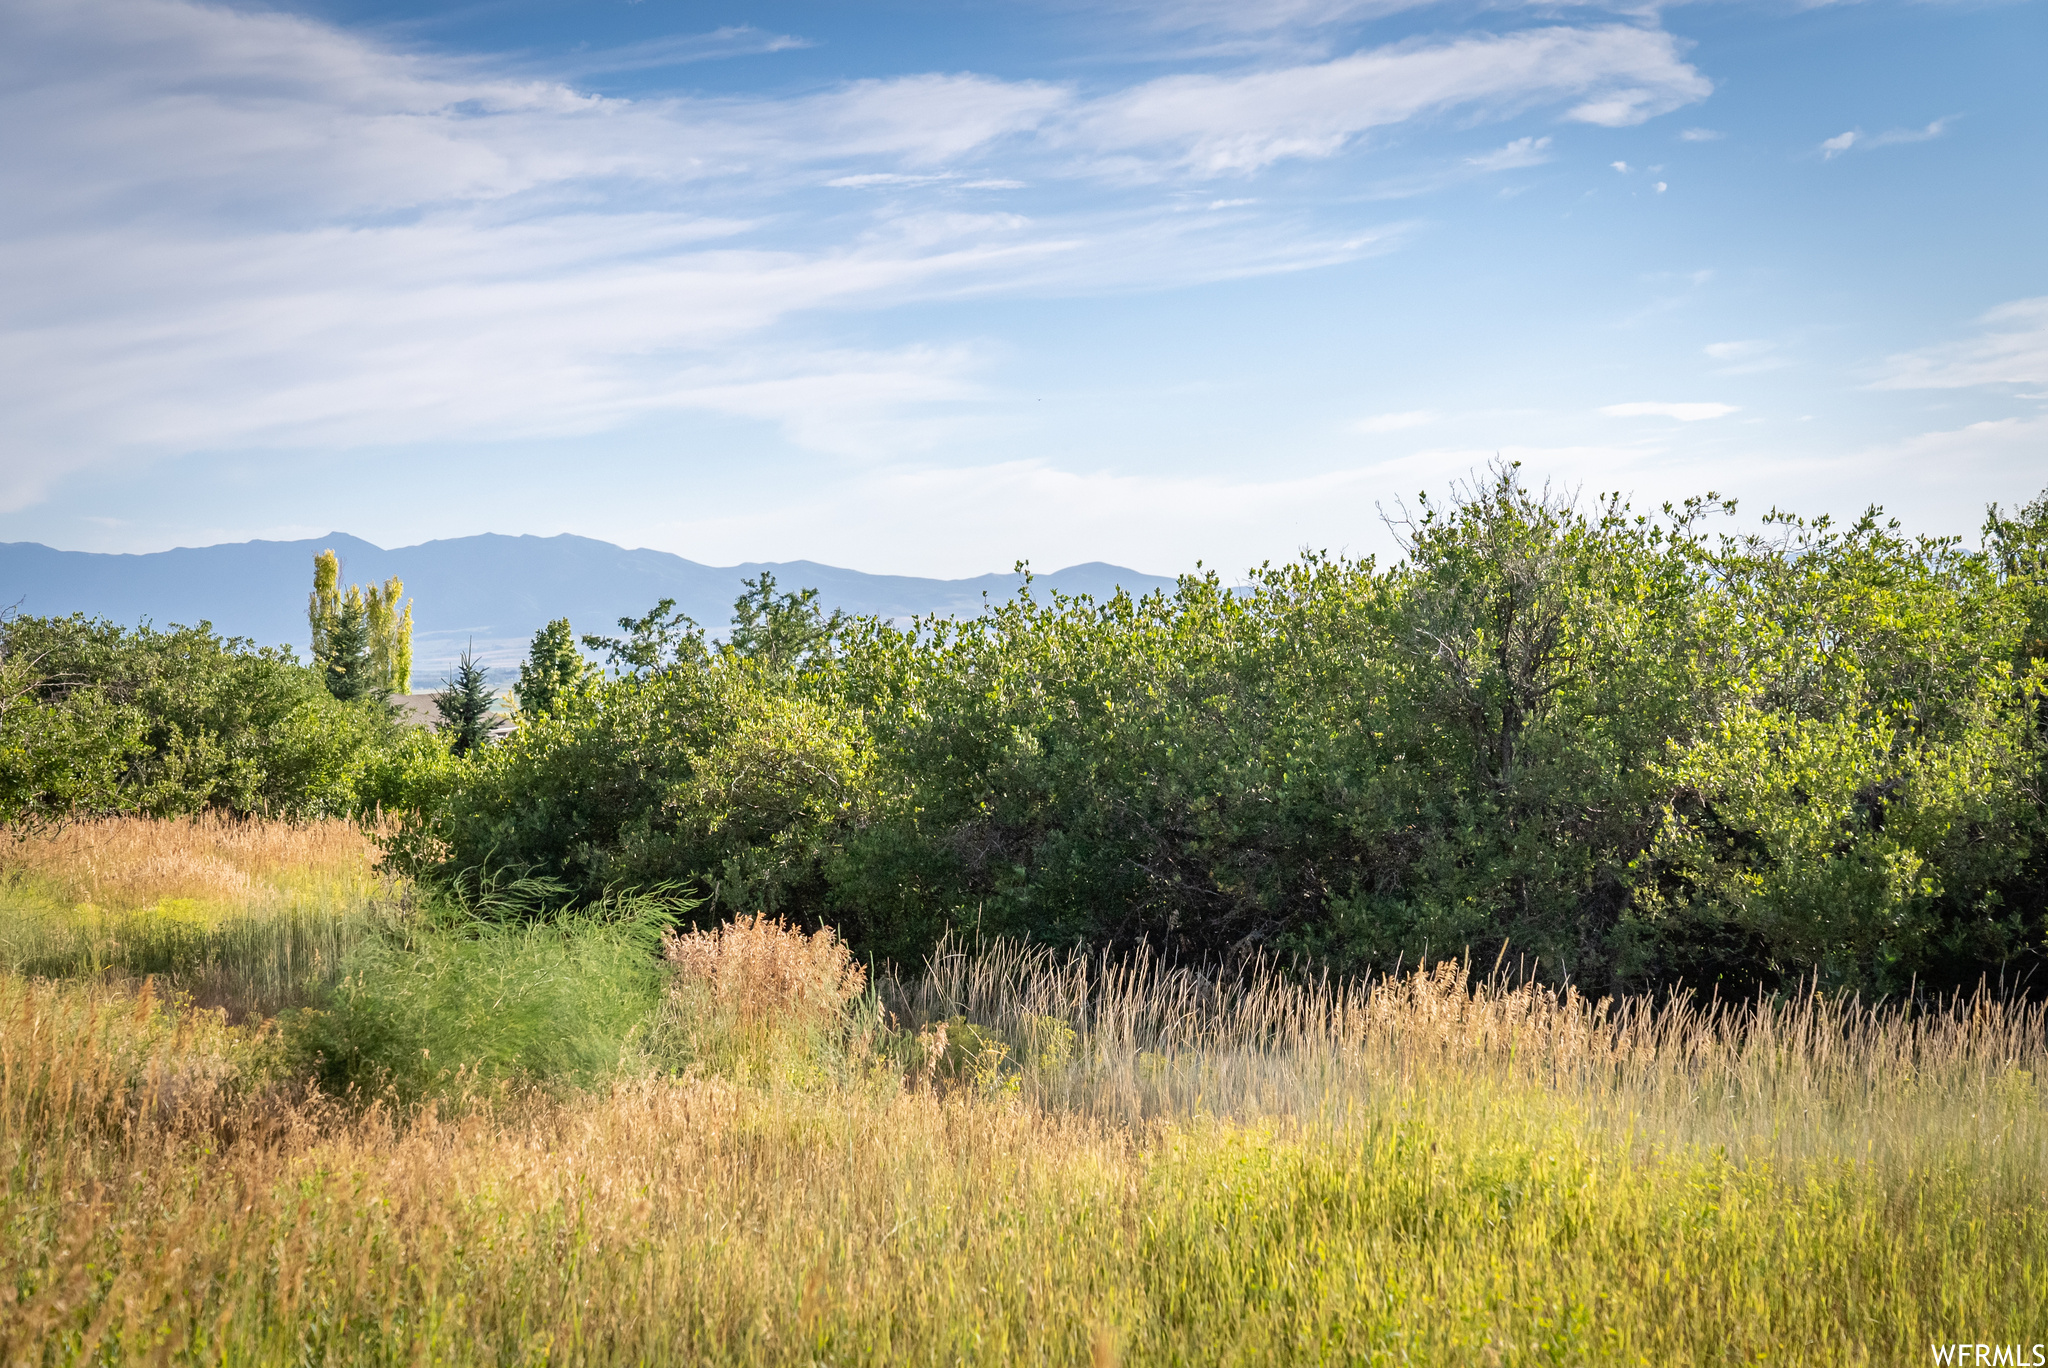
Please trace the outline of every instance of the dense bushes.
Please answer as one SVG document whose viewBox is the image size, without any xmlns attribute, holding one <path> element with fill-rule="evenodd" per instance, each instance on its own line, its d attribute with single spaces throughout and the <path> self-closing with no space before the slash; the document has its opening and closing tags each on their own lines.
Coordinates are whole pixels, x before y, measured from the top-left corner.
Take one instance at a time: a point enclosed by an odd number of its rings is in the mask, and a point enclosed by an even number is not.
<svg viewBox="0 0 2048 1368">
<path fill-rule="evenodd" d="M 76 615 L 66 618 L 10 617 L 0 624 L 0 822 L 24 824 L 75 815 L 122 812 L 164 816 L 208 810 L 298 816 L 357 812 L 379 806 L 415 806 L 434 797 L 436 776 L 447 771 L 445 749 L 426 734 L 401 732 L 379 697 L 340 701 L 287 650 L 219 636 L 209 626 L 131 629 Z"/>
<path fill-rule="evenodd" d="M 515 868 L 562 879 L 586 899 L 613 887 L 689 879 L 727 913 L 763 910 L 838 925 L 862 950 L 909 959 L 953 926 L 1055 942 L 1149 940 L 1183 954 L 1304 950 L 1348 968 L 1508 943 L 1555 974 L 1600 988 L 1695 982 L 1740 991 L 1799 973 L 1878 990 L 2030 971 L 2044 949 L 2042 826 L 2045 502 L 1988 524 L 1984 549 L 1906 536 L 1874 514 L 1846 527 L 1772 514 L 1753 535 L 1712 535 L 1708 500 L 1643 518 L 1616 501 L 1585 509 L 1530 492 L 1507 471 L 1441 509 L 1424 502 L 1394 566 L 1317 557 L 1259 571 L 1243 590 L 1194 575 L 1170 597 L 1041 600 L 1028 591 L 969 622 L 840 623 L 828 646 L 794 658 L 729 644 L 587 690 L 493 749 L 409 833 L 415 871 Z M 768 607 L 799 616 L 816 608 L 788 594 Z"/>
</svg>

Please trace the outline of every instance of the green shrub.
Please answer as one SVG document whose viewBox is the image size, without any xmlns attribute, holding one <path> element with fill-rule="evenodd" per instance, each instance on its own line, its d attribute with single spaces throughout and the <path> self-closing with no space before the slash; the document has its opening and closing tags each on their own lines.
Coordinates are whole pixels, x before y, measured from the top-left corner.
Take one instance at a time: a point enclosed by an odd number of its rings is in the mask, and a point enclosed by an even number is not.
<svg viewBox="0 0 2048 1368">
<path fill-rule="evenodd" d="M 2028 975 L 2048 956 L 2048 501 L 1988 522 L 1984 547 L 1905 534 L 1874 512 L 1845 525 L 1772 513 L 1755 533 L 1713 533 L 1707 519 L 1734 508 L 1709 497 L 1645 518 L 1616 498 L 1581 505 L 1529 489 L 1509 467 L 1403 524 L 1403 557 L 1389 566 L 1309 555 L 1232 588 L 1211 572 L 1144 599 L 1019 595 L 968 621 L 818 623 L 800 665 L 737 650 L 639 653 L 636 671 L 521 729 L 408 826 L 399 854 L 425 876 L 482 865 L 536 869 L 588 900 L 608 886 L 690 881 L 728 916 L 758 911 L 840 930 L 857 950 L 910 963 L 955 929 L 1049 944 L 1155 945 L 1180 958 L 1298 952 L 1347 972 L 1383 969 L 1446 953 L 1525 953 L 1541 977 L 1598 993 L 1693 986 L 1741 996 L 1814 975 L 1823 986 L 1891 993 Z"/>
<path fill-rule="evenodd" d="M 360 812 L 383 797 L 360 798 L 356 782 L 374 754 L 397 745 L 402 732 L 381 699 L 338 702 L 290 650 L 219 635 L 209 625 L 129 628 L 75 614 L 67 618 L 15 616 L 0 620 L 0 823 L 29 826 L 79 815 L 118 813 L 171 816 L 208 810 L 298 818 Z"/>
<path fill-rule="evenodd" d="M 396 925 L 357 946 L 344 962 L 341 979 L 324 1005 L 288 1017 L 287 1036 L 294 1066 L 330 1092 L 394 1096 L 403 1102 L 513 1082 L 555 1087 L 591 1087 L 649 1066 L 648 1033 L 662 1001 L 661 939 L 679 904 L 659 897 L 606 902 L 577 913 L 507 917 L 454 910 Z"/>
</svg>

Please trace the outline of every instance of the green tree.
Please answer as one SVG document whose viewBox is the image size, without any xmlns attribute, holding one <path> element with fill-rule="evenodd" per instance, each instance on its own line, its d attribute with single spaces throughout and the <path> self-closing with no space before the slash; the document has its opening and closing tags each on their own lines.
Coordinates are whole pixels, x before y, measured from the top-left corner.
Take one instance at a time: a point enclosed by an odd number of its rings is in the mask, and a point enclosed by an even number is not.
<svg viewBox="0 0 2048 1368">
<path fill-rule="evenodd" d="M 312 654 L 316 666 L 335 659 L 335 632 L 348 631 L 347 645 L 354 646 L 354 629 L 343 625 L 350 619 L 361 618 L 364 657 L 346 670 L 355 677 L 338 698 L 409 692 L 411 687 L 413 614 L 411 602 L 400 604 L 405 589 L 399 577 L 389 577 L 382 586 L 350 586 L 345 592 L 340 588 L 341 563 L 331 548 L 315 555 L 314 587 L 307 604 Z"/>
<path fill-rule="evenodd" d="M 325 653 L 319 660 L 323 681 L 332 696 L 343 702 L 366 698 L 381 701 L 388 693 L 385 677 L 375 664 L 367 609 L 361 594 L 352 586 L 326 627 Z"/>
<path fill-rule="evenodd" d="M 488 669 L 476 663 L 470 650 L 466 648 L 453 675 L 444 677 L 442 690 L 434 696 L 435 705 L 441 719 L 441 729 L 450 739 L 451 750 L 459 757 L 474 754 L 489 742 L 497 696 L 488 686 Z"/>
<path fill-rule="evenodd" d="M 138 710 L 122 707 L 85 680 L 73 680 L 57 686 L 45 669 L 50 651 L 22 634 L 15 613 L 0 613 L 0 823 L 27 831 L 76 815 L 117 811 L 123 804 L 120 786 L 130 753 L 141 744 L 144 720 Z"/>
<path fill-rule="evenodd" d="M 739 656 L 757 661 L 771 671 L 811 669 L 831 661 L 836 639 L 847 623 L 845 615 L 836 609 L 827 617 L 819 606 L 815 587 L 777 595 L 774 574 L 764 570 L 757 578 L 743 580 L 743 593 L 735 600 L 732 632 L 727 645 Z"/>
<path fill-rule="evenodd" d="M 330 632 L 340 615 L 342 600 L 339 582 L 341 570 L 339 559 L 333 549 L 325 549 L 314 556 L 314 588 L 309 596 L 308 611 L 311 656 L 316 665 L 328 658 Z"/>
<path fill-rule="evenodd" d="M 363 595 L 370 642 L 371 665 L 387 693 L 406 693 L 411 691 L 413 611 L 411 602 L 399 604 L 404 592 L 403 581 L 392 575 L 380 586 L 371 586 Z"/>
<path fill-rule="evenodd" d="M 1346 971 L 1508 946 L 1589 992 L 1694 985 L 1740 995 L 1803 977 L 1882 992 L 2024 976 L 2048 957 L 2048 741 L 2041 513 L 1995 516 L 1983 548 L 1905 535 L 1875 514 L 1843 527 L 1773 514 L 1753 536 L 1711 530 L 1732 505 L 1710 497 L 1640 515 L 1613 497 L 1582 502 L 1527 488 L 1509 465 L 1402 523 L 1403 556 L 1391 565 L 1309 555 L 1231 587 L 1209 572 L 1145 598 L 1019 594 L 970 620 L 828 620 L 811 597 L 750 580 L 727 645 L 709 657 L 675 649 L 667 603 L 609 644 L 622 674 L 493 748 L 417 826 L 416 859 L 534 867 L 590 898 L 612 885 L 688 880 L 733 911 L 760 907 L 838 926 L 874 953 L 911 958 L 960 927 L 1065 943 L 1149 943 L 1181 956 L 1300 952 Z"/>
<path fill-rule="evenodd" d="M 689 663 L 702 661 L 708 657 L 702 630 L 691 617 L 677 609 L 674 598 L 664 598 L 641 618 L 621 617 L 616 625 L 626 634 L 622 639 L 591 634 L 582 637 L 583 646 L 605 653 L 610 668 L 620 676 L 643 677 Z"/>
<path fill-rule="evenodd" d="M 14 791 L 40 793 L 31 804 L 46 812 L 129 811 L 168 816 L 206 809 L 291 817 L 358 811 L 357 782 L 371 756 L 401 739 L 389 712 L 375 701 L 342 702 L 329 695 L 318 671 L 301 665 L 289 651 L 216 635 L 209 626 L 131 629 L 75 615 L 68 618 L 19 617 L 0 625 L 0 672 L 14 678 L 0 733 L 13 737 Z"/>
<path fill-rule="evenodd" d="M 512 688 L 522 714 L 533 718 L 564 708 L 589 689 L 596 671 L 577 651 L 570 623 L 565 617 L 551 621 L 536 633 L 531 644 L 528 659 L 521 664 L 519 679 Z"/>
</svg>

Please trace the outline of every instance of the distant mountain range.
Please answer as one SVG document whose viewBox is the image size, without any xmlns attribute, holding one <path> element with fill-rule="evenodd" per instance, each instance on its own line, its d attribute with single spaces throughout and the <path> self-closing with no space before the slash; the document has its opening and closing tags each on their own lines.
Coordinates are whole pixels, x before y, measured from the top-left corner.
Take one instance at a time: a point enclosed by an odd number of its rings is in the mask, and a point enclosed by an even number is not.
<svg viewBox="0 0 2048 1368">
<path fill-rule="evenodd" d="M 1003 573 L 953 580 L 868 574 L 806 561 L 713 567 L 654 550 L 631 550 L 585 537 L 478 535 L 388 550 L 340 532 L 302 541 L 254 541 L 136 555 L 62 551 L 33 543 L 0 543 L 0 605 L 39 615 L 86 613 L 132 626 L 145 618 L 160 626 L 208 621 L 222 633 L 308 650 L 306 606 L 316 552 L 332 547 L 343 561 L 343 583 L 367 583 L 398 575 L 415 605 L 415 688 L 433 688 L 468 644 L 494 671 L 494 683 L 510 683 L 506 668 L 523 659 L 532 634 L 549 619 L 566 616 L 578 632 L 613 633 L 619 617 L 640 615 L 667 596 L 716 636 L 727 626 L 742 580 L 770 571 L 781 590 L 816 588 L 825 607 L 895 619 L 922 614 L 970 615 L 1014 592 L 1022 577 Z M 1036 577 L 1039 586 L 1104 598 L 1120 587 L 1136 595 L 1173 586 L 1174 580 L 1101 563 L 1087 563 Z"/>
</svg>

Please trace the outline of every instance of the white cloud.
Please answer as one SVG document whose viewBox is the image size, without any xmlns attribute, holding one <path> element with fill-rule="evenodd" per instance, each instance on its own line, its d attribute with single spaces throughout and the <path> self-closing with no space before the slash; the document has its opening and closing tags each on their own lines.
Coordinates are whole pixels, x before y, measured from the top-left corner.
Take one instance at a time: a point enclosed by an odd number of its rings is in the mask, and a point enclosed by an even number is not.
<svg viewBox="0 0 2048 1368">
<path fill-rule="evenodd" d="M 1453 110 L 1465 121 L 1550 105 L 1583 120 L 1589 100 L 1642 118 L 1708 92 L 1669 34 L 1629 26 L 1563 27 L 1395 46 L 1253 74 L 1168 77 L 1090 99 L 1067 85 L 951 73 L 862 81 L 790 98 L 603 99 L 513 67 L 404 51 L 297 15 L 166 0 L 11 0 L 0 12 L 0 118 L 37 135 L 0 141 L 11 216 L 0 232 L 0 402 L 10 415 L 0 506 L 23 507 L 69 471 L 183 451 L 513 439 L 601 431 L 651 413 L 687 409 L 773 418 L 798 441 L 839 453 L 875 453 L 890 422 L 911 450 L 975 389 L 957 352 L 913 346 L 871 355 L 789 339 L 799 314 L 1002 291 L 1137 289 L 1308 268 L 1392 249 L 1408 224 L 1319 229 L 1303 218 L 1179 214 L 1153 197 L 1011 214 L 945 212 L 963 189 L 1007 190 L 1080 177 L 1187 182 L 1340 151 L 1363 131 Z M 627 65 L 776 47 L 782 36 L 735 28 L 582 59 Z M 1477 161 L 1498 168 L 1541 160 L 1548 138 L 1521 138 Z M 812 209 L 823 185 L 900 191 Z M 728 374 L 735 356 L 786 358 Z M 864 388 L 875 398 L 854 416 L 846 396 Z"/>
<path fill-rule="evenodd" d="M 1510 111 L 1544 101 L 1584 97 L 1565 117 L 1608 126 L 1628 125 L 1707 96 L 1712 83 L 1678 58 L 1677 41 L 1668 33 L 1622 26 L 1532 29 L 1507 35 L 1466 37 L 1431 46 L 1407 42 L 1325 62 L 1235 76 L 1175 75 L 1093 102 L 1076 113 L 1065 139 L 1108 155 L 1146 151 L 1196 175 L 1242 174 L 1283 159 L 1332 156 L 1365 131 L 1463 105 Z M 1157 173 L 1158 168 L 1123 160 L 1109 164 L 1128 173 Z"/>
<path fill-rule="evenodd" d="M 829 180 L 825 184 L 837 188 L 864 188 L 918 186 L 944 182 L 956 179 L 951 173 L 917 175 L 898 173 L 869 173 L 837 177 Z"/>
<path fill-rule="evenodd" d="M 1654 183 L 1654 191 L 1659 194 L 1665 193 L 1668 188 L 1668 183 L 1661 181 Z"/>
<path fill-rule="evenodd" d="M 1437 421 L 1440 415 L 1428 409 L 1380 414 L 1360 420 L 1353 425 L 1353 431 L 1366 434 L 1378 434 L 1411 429 L 1428 425 Z"/>
<path fill-rule="evenodd" d="M 1549 161 L 1547 150 L 1553 141 L 1550 136 L 1526 136 L 1513 140 L 1495 151 L 1465 158 L 1465 165 L 1482 174 L 1539 165 Z"/>
<path fill-rule="evenodd" d="M 611 48 L 576 52 L 547 64 L 551 74 L 566 77 L 591 74 L 646 70 L 706 61 L 803 49 L 814 45 L 808 40 L 792 35 L 771 33 L 746 25 L 736 25 L 700 34 L 669 36 Z"/>
<path fill-rule="evenodd" d="M 1736 362 L 1753 359 L 1773 350 L 1775 344 L 1762 340 L 1750 339 L 1709 344 L 1703 348 L 1704 354 L 1717 361 Z"/>
<path fill-rule="evenodd" d="M 1678 136 L 1682 141 L 1699 143 L 1720 140 L 1726 135 L 1719 131 L 1698 127 L 1683 129 Z"/>
<path fill-rule="evenodd" d="M 1978 320 L 1985 330 L 1977 337 L 1893 356 L 1887 363 L 1888 372 L 1873 385 L 1880 389 L 1953 389 L 1992 385 L 2048 385 L 2048 295 L 2009 302 L 1986 312 Z"/>
<path fill-rule="evenodd" d="M 1927 432 L 1862 449 L 1839 463 L 1841 477 L 1864 486 L 1874 481 L 1887 492 L 1886 503 L 1919 527 L 1946 527 L 1960 531 L 1980 526 L 1986 503 L 1995 499 L 2010 506 L 2044 492 L 2048 479 L 2040 454 L 2048 448 L 2048 415 L 1977 421 L 1957 428 Z"/>
<path fill-rule="evenodd" d="M 1598 411 L 1610 417 L 1662 417 L 1684 422 L 1691 422 L 1715 419 L 1737 411 L 1736 406 L 1721 403 L 1703 402 L 1679 403 L 1649 402 L 1628 402 L 1603 407 Z"/>
<path fill-rule="evenodd" d="M 1616 160 L 1610 164 L 1612 169 L 1618 172 L 1626 174 L 1630 169 L 1628 163 L 1622 160 Z"/>
<path fill-rule="evenodd" d="M 1820 145 L 1824 159 L 1831 159 L 1853 149 L 1869 150 L 1889 146 L 1921 143 L 1941 137 L 1959 116 L 1946 116 L 1931 122 L 1923 128 L 1890 130 L 1873 136 L 1866 136 L 1859 130 L 1851 130 L 1823 141 Z"/>
<path fill-rule="evenodd" d="M 1958 116 L 1946 116 L 1932 121 L 1923 128 L 1891 130 L 1866 140 L 1863 145 L 1870 148 L 1925 142 L 1941 137 L 1955 121 Z"/>
</svg>

